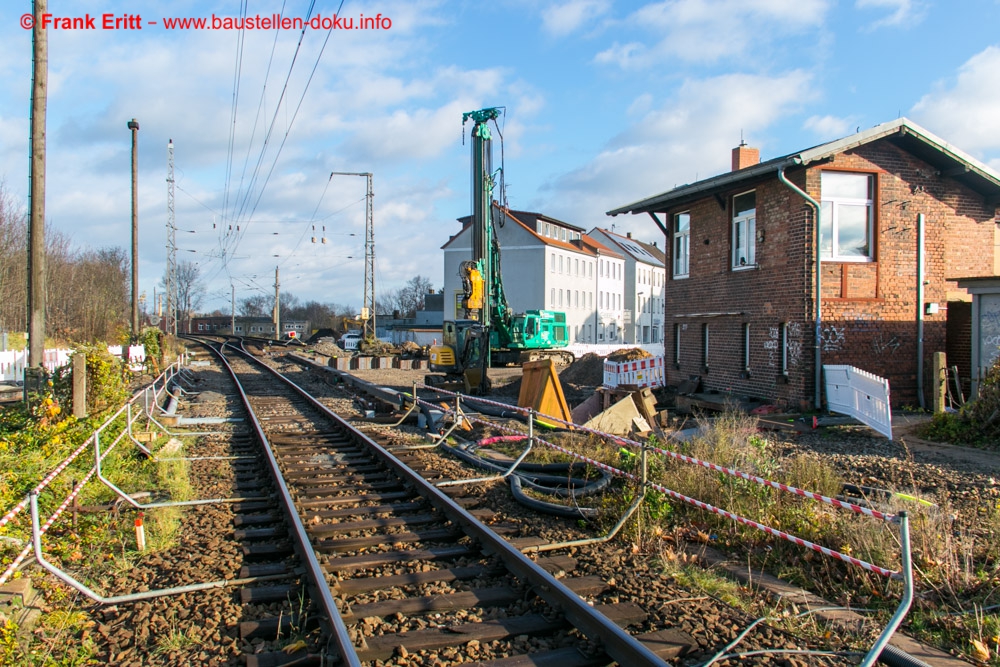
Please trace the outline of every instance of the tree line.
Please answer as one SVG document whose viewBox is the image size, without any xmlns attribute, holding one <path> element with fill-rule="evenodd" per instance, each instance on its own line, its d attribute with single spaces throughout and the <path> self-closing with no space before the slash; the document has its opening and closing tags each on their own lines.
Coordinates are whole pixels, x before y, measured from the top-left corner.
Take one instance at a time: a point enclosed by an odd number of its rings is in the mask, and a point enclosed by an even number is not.
<svg viewBox="0 0 1000 667">
<path fill-rule="evenodd" d="M 46 317 L 47 336 L 61 342 L 125 341 L 129 333 L 131 264 L 129 254 L 121 247 L 73 249 L 68 236 L 47 224 L 45 229 Z M 22 332 L 28 329 L 27 296 L 27 253 L 29 226 L 28 215 L 0 180 L 0 332 Z M 312 328 L 350 329 L 361 312 L 355 305 L 301 300 L 292 293 L 281 293 L 281 320 L 308 320 Z M 377 318 L 411 317 L 424 306 L 424 298 L 431 288 L 430 279 L 417 275 L 401 287 L 377 295 L 375 309 Z M 180 261 L 177 266 L 176 284 L 178 318 L 182 321 L 196 314 L 205 296 L 205 288 L 197 263 Z M 237 301 L 237 315 L 243 317 L 273 317 L 274 294 L 258 293 Z M 141 304 L 142 312 L 156 311 L 156 303 Z M 228 316 L 229 311 L 217 310 L 207 315 Z M 159 286 L 165 290 L 165 275 Z"/>
<path fill-rule="evenodd" d="M 130 262 L 125 250 L 117 247 L 73 249 L 68 236 L 46 224 L 45 232 L 46 322 L 47 336 L 60 341 L 89 342 L 123 340 L 128 333 L 130 314 Z M 0 331 L 18 332 L 27 331 L 27 252 L 29 228 L 27 214 L 0 181 Z"/>
</svg>

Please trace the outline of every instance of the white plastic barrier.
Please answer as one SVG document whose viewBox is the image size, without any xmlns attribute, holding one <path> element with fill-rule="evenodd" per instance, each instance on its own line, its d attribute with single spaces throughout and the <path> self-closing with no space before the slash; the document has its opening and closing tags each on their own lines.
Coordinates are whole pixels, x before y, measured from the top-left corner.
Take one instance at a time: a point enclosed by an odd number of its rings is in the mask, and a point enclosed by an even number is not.
<svg viewBox="0 0 1000 667">
<path fill-rule="evenodd" d="M 0 382 L 18 382 L 23 381 L 24 369 L 27 362 L 27 350 L 9 350 L 0 352 Z"/>
<path fill-rule="evenodd" d="M 24 379 L 24 370 L 27 365 L 28 350 L 16 350 L 0 352 L 0 382 L 22 383 Z M 53 373 L 56 369 L 68 364 L 74 351 L 70 349 L 57 348 L 43 350 L 43 365 L 49 373 Z M 146 357 L 144 345 L 129 346 L 129 369 L 137 372 L 143 370 Z M 109 353 L 118 357 L 122 356 L 123 346 L 108 346 Z"/>
<path fill-rule="evenodd" d="M 604 386 L 612 388 L 624 385 L 636 386 L 640 388 L 649 387 L 660 387 L 665 386 L 664 357 L 652 357 L 633 361 L 620 362 L 604 361 Z"/>
<path fill-rule="evenodd" d="M 825 383 L 829 411 L 850 415 L 892 440 L 892 433 L 890 391 L 888 380 L 854 367 L 845 365 L 824 365 Z"/>
</svg>

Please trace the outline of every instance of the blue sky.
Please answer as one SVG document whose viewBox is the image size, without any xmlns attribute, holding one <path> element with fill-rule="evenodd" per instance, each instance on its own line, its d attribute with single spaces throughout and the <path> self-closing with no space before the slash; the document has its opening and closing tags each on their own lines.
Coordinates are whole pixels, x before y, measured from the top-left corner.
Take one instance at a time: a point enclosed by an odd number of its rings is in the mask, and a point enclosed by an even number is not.
<svg viewBox="0 0 1000 667">
<path fill-rule="evenodd" d="M 203 309 L 228 308 L 231 283 L 238 299 L 272 287 L 275 266 L 280 266 L 282 289 L 301 298 L 361 306 L 363 282 L 364 179 L 330 176 L 331 171 L 374 172 L 377 291 L 394 289 L 418 274 L 443 284 L 441 248 L 469 208 L 469 145 L 463 145 L 462 111 L 503 105 L 503 157 L 509 205 L 539 211 L 587 229 L 599 225 L 659 241 L 658 231 L 646 216 L 607 218 L 604 211 L 729 169 L 730 151 L 743 138 L 769 159 L 905 115 L 990 166 L 1000 170 L 1000 0 L 671 0 L 645 3 L 598 0 L 460 2 L 430 1 L 344 2 L 341 17 L 389 16 L 392 27 L 377 31 L 333 31 L 320 57 L 327 30 L 307 30 L 292 69 L 299 31 L 247 31 L 237 78 L 238 31 L 164 30 L 163 17 L 238 17 L 241 2 L 48 0 L 50 14 L 67 17 L 134 14 L 159 23 L 138 30 L 50 31 L 50 85 L 48 111 L 47 218 L 78 246 L 130 246 L 130 117 L 140 120 L 140 284 L 150 297 L 166 263 L 166 143 L 174 140 L 179 260 L 197 261 L 209 288 Z M 0 175 L 9 194 L 26 203 L 31 34 L 19 26 L 30 2 L 5 0 L 0 13 Z M 306 16 L 311 0 L 249 0 L 248 15 Z M 314 13 L 330 17 L 340 2 L 316 0 Z M 262 153 L 262 136 L 273 121 L 272 136 Z M 247 187 L 258 160 L 261 166 L 254 188 Z M 234 80 L 240 89 L 233 124 Z"/>
</svg>

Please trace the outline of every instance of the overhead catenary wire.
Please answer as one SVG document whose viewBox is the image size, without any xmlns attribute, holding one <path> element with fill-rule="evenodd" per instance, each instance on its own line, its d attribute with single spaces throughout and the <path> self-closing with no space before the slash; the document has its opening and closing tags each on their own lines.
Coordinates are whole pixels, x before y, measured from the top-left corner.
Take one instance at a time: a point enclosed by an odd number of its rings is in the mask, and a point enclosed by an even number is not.
<svg viewBox="0 0 1000 667">
<path fill-rule="evenodd" d="M 234 69 L 233 96 L 230 118 L 229 137 L 227 147 L 226 173 L 224 182 L 223 211 L 227 209 L 232 169 L 236 130 L 239 94 L 242 71 L 243 49 L 245 42 L 245 21 L 247 10 L 247 0 L 241 0 L 241 27 L 237 34 L 236 60 Z"/>
</svg>

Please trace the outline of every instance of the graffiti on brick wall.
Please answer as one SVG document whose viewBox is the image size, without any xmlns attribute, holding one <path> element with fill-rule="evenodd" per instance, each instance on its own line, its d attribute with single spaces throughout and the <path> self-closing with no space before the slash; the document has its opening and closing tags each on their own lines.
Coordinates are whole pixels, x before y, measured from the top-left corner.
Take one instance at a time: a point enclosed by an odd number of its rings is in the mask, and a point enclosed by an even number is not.
<svg viewBox="0 0 1000 667">
<path fill-rule="evenodd" d="M 802 354 L 802 336 L 801 325 L 795 321 L 787 325 L 788 353 L 788 361 L 789 367 L 794 367 L 799 364 Z"/>
<path fill-rule="evenodd" d="M 786 325 L 786 360 L 788 368 L 796 367 L 801 361 L 803 347 L 802 340 L 802 331 L 800 323 L 793 322 Z M 779 327 L 770 327 L 767 338 L 763 346 L 768 355 L 768 367 L 777 367 L 781 358 L 781 335 Z"/>
<path fill-rule="evenodd" d="M 839 327 L 832 325 L 828 325 L 822 328 L 821 335 L 821 342 L 823 351 L 827 352 L 842 351 L 845 341 L 845 327 Z"/>
<path fill-rule="evenodd" d="M 880 356 L 887 352 L 891 354 L 896 352 L 902 344 L 898 337 L 894 335 L 887 339 L 880 332 L 872 341 L 872 349 L 877 356 Z"/>
<path fill-rule="evenodd" d="M 777 367 L 777 362 L 779 350 L 779 327 L 770 327 L 768 338 L 764 343 L 764 349 L 768 354 L 768 367 Z"/>
</svg>

